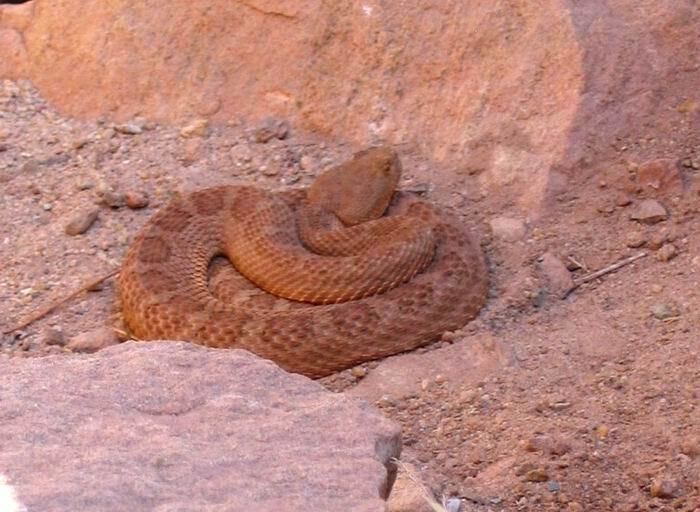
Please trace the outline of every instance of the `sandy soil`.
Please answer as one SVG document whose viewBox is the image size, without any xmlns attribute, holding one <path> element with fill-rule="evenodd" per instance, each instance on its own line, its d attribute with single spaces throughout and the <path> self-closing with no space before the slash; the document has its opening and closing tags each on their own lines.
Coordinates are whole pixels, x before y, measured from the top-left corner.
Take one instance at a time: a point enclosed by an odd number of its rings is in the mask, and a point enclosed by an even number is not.
<svg viewBox="0 0 700 512">
<path fill-rule="evenodd" d="M 494 218 L 518 218 L 518 212 L 498 208 L 496 199 L 479 195 L 470 176 L 454 178 L 401 148 L 406 174 L 401 187 L 427 190 L 428 199 L 457 210 L 482 233 L 492 277 L 491 300 L 471 330 L 489 334 L 508 346 L 512 357 L 502 370 L 472 387 L 439 380 L 427 383 L 420 392 L 401 400 L 379 400 L 378 407 L 404 427 L 405 459 L 415 464 L 438 494 L 463 497 L 463 510 L 629 510 L 700 511 L 700 349 L 695 327 L 700 324 L 700 226 L 698 185 L 700 144 L 689 131 L 681 141 L 657 132 L 642 140 L 614 141 L 618 157 L 594 173 L 572 173 L 573 178 L 542 219 L 528 226 L 524 238 L 512 242 L 490 231 Z M 117 268 L 130 239 L 149 216 L 175 193 L 217 184 L 253 181 L 270 188 L 306 185 L 319 170 L 350 155 L 350 147 L 334 146 L 291 131 L 286 138 L 259 142 L 264 133 L 252 126 L 164 128 L 141 118 L 125 125 L 64 119 L 51 109 L 29 83 L 5 81 L 0 84 L 0 328 L 7 329 L 92 280 Z M 63 345 L 75 336 L 105 326 L 119 325 L 113 278 L 26 327 L 0 338 L 0 351 L 21 358 L 68 351 Z M 557 273 L 541 261 L 548 252 L 579 277 L 642 251 L 648 256 L 582 286 L 562 300 L 545 278 Z M 637 180 L 636 153 L 680 159 L 686 186 L 681 196 L 673 184 L 645 190 Z M 631 220 L 644 197 L 653 197 L 669 211 L 668 219 L 650 225 Z M 352 386 L 364 370 L 325 381 L 332 390 Z M 67 235 L 66 225 L 94 216 L 98 216 L 83 235 Z"/>
</svg>

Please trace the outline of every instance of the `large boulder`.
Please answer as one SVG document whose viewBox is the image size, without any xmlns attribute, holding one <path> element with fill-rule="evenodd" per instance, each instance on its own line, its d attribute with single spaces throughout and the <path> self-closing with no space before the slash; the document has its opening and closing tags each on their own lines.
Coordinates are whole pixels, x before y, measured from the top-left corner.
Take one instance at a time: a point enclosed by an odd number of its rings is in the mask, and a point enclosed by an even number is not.
<svg viewBox="0 0 700 512">
<path fill-rule="evenodd" d="M 695 61 L 700 50 L 696 29 L 699 15 L 694 0 L 592 0 L 580 3 L 561 0 L 494 2 L 490 0 L 414 0 L 410 2 L 329 2 L 321 0 L 170 1 L 165 9 L 159 0 L 94 2 L 78 0 L 37 0 L 21 5 L 0 7 L 0 76 L 30 77 L 48 98 L 67 114 L 87 117 L 110 116 L 120 121 L 138 115 L 173 123 L 196 115 L 217 121 L 256 120 L 269 115 L 284 116 L 303 128 L 364 144 L 381 138 L 441 162 L 458 173 L 447 178 L 457 184 L 461 173 L 478 173 L 482 193 L 499 193 L 504 203 L 513 202 L 535 211 L 545 198 L 565 187 L 567 178 L 609 153 L 616 136 L 646 138 L 645 128 L 668 121 L 668 109 L 684 98 L 694 98 L 700 71 Z"/>
<path fill-rule="evenodd" d="M 0 360 L 0 420 L 2 424 L 2 448 L 0 452 L 0 498 L 12 496 L 29 510 L 73 511 L 78 510 L 228 511 L 269 510 L 281 511 L 342 510 L 361 512 L 383 511 L 394 473 L 390 459 L 400 454 L 400 432 L 397 426 L 362 402 L 331 393 L 305 377 L 287 374 L 270 362 L 243 351 L 208 349 L 183 342 L 128 343 L 92 355 Z"/>
</svg>

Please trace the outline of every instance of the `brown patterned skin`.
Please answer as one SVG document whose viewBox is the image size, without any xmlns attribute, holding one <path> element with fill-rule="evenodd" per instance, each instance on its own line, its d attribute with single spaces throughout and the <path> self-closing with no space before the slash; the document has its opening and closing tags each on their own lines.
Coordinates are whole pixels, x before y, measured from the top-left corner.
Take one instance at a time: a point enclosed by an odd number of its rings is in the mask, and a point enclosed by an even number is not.
<svg viewBox="0 0 700 512">
<path fill-rule="evenodd" d="M 254 187 L 234 186 L 206 189 L 171 202 L 150 219 L 129 248 L 120 273 L 119 288 L 124 320 L 137 339 L 181 339 L 212 347 L 242 348 L 272 360 L 287 370 L 313 377 L 324 376 L 365 361 L 413 349 L 432 341 L 444 331 L 459 328 L 475 316 L 487 298 L 487 273 L 482 251 L 456 217 L 421 200 L 394 191 L 401 169 L 395 152 L 383 147 L 360 152 L 347 162 L 320 176 L 309 190 L 292 190 L 275 194 Z M 236 268 L 220 263 L 224 255 Z"/>
</svg>

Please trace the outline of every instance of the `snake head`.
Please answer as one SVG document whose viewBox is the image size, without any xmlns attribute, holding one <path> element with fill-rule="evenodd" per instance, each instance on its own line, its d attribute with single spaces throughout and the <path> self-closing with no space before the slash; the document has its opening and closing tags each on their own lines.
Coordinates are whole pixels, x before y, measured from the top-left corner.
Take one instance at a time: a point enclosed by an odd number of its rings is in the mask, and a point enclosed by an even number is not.
<svg viewBox="0 0 700 512">
<path fill-rule="evenodd" d="M 389 204 L 400 179 L 402 168 L 397 154 L 390 146 L 378 146 L 363 150 L 357 153 L 348 161 L 332 168 L 319 176 L 309 190 L 307 197 L 309 203 L 334 213 L 346 226 L 359 224 L 380 217 L 385 211 Z"/>
</svg>

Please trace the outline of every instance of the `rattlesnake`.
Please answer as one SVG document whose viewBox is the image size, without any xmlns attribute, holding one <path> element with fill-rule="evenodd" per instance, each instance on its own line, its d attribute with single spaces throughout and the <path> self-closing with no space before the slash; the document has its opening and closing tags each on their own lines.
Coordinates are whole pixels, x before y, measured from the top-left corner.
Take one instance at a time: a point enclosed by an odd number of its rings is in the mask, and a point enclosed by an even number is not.
<svg viewBox="0 0 700 512">
<path fill-rule="evenodd" d="M 173 200 L 149 220 L 130 246 L 120 272 L 119 289 L 124 319 L 134 336 L 140 339 L 171 339 L 186 340 L 212 347 L 242 348 L 270 359 L 287 370 L 318 378 L 359 363 L 415 348 L 432 341 L 443 332 L 461 327 L 478 313 L 486 298 L 487 274 L 481 250 L 457 217 L 409 194 L 394 192 L 401 170 L 397 154 L 385 146 L 359 152 L 349 161 L 319 176 L 310 189 L 274 193 L 250 186 L 227 186 L 205 189 Z M 221 264 L 223 254 L 236 266 Z"/>
</svg>

